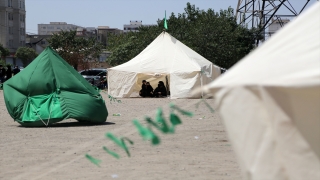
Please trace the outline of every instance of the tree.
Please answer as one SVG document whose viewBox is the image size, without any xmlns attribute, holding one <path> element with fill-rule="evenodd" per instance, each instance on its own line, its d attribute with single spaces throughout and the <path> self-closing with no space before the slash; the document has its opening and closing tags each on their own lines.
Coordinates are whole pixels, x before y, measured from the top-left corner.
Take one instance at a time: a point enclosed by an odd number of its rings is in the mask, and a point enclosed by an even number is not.
<svg viewBox="0 0 320 180">
<path fill-rule="evenodd" d="M 79 65 L 81 65 L 85 67 L 87 67 L 87 63 L 91 60 L 93 60 L 97 59 L 102 51 L 103 47 L 103 45 L 97 42 L 95 38 L 88 38 L 88 39 L 81 37 L 76 37 L 76 31 L 62 31 L 59 33 L 55 34 L 49 39 L 48 40 L 50 44 L 50 46 L 58 52 L 60 56 L 64 59 L 77 70 Z"/>
<path fill-rule="evenodd" d="M 21 59 L 24 67 L 25 67 L 30 63 L 32 63 L 30 62 L 38 56 L 38 55 L 35 51 L 34 49 L 26 47 L 19 47 L 15 55 L 17 58 Z"/>
<path fill-rule="evenodd" d="M 207 59 L 221 67 L 229 68 L 251 51 L 254 47 L 254 40 L 257 33 L 257 29 L 251 29 L 251 30 L 237 24 L 232 8 L 230 8 L 216 12 L 212 9 L 205 10 L 201 10 L 188 2 L 184 13 L 176 15 L 173 12 L 167 20 L 168 26 L 167 32 L 192 49 Z M 107 59 L 110 65 L 116 65 L 121 64 L 131 59 L 137 55 L 163 31 L 163 20 L 158 20 L 158 24 L 154 26 L 142 27 L 139 28 L 139 32 L 131 33 L 118 36 L 110 35 L 108 50 L 112 52 L 111 56 Z"/>
<path fill-rule="evenodd" d="M 8 49 L 3 47 L 2 43 L 1 45 L 0 43 L 0 59 L 3 59 L 1 58 L 6 59 L 4 58 L 10 54 Z"/>
</svg>

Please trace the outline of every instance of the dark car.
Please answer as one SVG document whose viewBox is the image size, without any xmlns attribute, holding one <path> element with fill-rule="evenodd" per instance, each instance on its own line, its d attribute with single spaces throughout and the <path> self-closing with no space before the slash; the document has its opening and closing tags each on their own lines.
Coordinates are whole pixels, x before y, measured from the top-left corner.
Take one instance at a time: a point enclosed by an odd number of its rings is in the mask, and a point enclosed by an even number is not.
<svg viewBox="0 0 320 180">
<path fill-rule="evenodd" d="M 96 86 L 98 86 L 100 81 L 100 77 L 103 76 L 105 79 L 107 75 L 107 69 L 101 69 L 95 68 L 93 69 L 89 69 L 83 70 L 79 72 L 87 81 Z"/>
</svg>

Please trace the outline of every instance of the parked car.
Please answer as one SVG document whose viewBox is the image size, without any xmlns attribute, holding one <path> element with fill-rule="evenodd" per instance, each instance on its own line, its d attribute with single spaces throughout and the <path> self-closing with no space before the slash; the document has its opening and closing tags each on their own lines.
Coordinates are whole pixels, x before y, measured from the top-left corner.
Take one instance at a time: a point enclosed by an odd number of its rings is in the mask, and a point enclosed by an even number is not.
<svg viewBox="0 0 320 180">
<path fill-rule="evenodd" d="M 101 69 L 96 68 L 92 69 L 88 69 L 80 71 L 79 72 L 88 82 L 96 86 L 98 86 L 100 81 L 100 77 L 103 76 L 105 79 L 107 76 L 107 69 Z"/>
</svg>

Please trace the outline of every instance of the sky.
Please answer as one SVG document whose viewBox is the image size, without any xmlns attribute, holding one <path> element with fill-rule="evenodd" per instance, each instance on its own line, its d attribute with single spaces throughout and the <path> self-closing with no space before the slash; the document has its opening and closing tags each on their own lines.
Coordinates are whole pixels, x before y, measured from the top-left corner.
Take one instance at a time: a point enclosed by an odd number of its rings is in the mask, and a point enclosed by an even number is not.
<svg viewBox="0 0 320 180">
<path fill-rule="evenodd" d="M 211 8 L 218 12 L 221 9 L 227 9 L 229 6 L 235 9 L 239 0 L 25 0 L 26 8 L 26 33 L 33 33 L 37 34 L 37 24 L 48 24 L 51 22 L 64 22 L 84 27 L 89 27 L 108 26 L 111 28 L 116 28 L 123 29 L 123 24 L 130 24 L 130 20 L 141 20 L 143 24 L 156 24 L 157 20 L 164 18 L 165 10 L 167 13 L 167 17 L 173 12 L 174 14 L 183 13 L 188 1 L 193 5 L 193 4 L 200 9 L 206 10 Z M 290 2 L 297 11 L 301 9 L 307 0 L 290 0 Z M 306 8 L 307 9 L 317 2 L 315 0 L 311 0 Z M 283 10 L 282 13 L 288 13 L 287 11 Z"/>
</svg>

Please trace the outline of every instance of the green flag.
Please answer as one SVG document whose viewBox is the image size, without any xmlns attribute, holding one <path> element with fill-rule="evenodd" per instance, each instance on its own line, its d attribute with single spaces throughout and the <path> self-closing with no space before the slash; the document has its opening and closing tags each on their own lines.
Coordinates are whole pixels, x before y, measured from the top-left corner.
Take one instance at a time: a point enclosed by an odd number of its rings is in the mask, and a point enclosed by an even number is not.
<svg viewBox="0 0 320 180">
<path fill-rule="evenodd" d="M 165 11 L 164 24 L 164 28 L 167 30 L 168 29 L 166 17 L 166 11 Z"/>
</svg>

